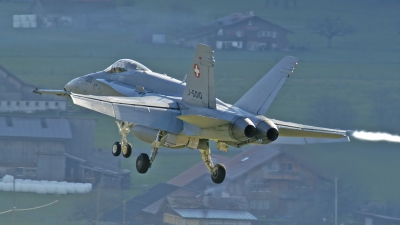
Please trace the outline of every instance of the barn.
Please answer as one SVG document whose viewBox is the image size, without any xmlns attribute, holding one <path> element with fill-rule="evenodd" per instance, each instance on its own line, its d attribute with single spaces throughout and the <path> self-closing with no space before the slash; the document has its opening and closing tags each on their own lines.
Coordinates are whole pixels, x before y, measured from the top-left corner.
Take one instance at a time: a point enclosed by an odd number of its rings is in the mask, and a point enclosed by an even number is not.
<svg viewBox="0 0 400 225">
<path fill-rule="evenodd" d="M 278 25 L 265 20 L 251 12 L 247 13 L 235 13 L 215 20 L 198 27 L 194 27 L 177 34 L 177 40 L 175 40 L 175 44 L 194 48 L 199 43 L 203 43 L 211 46 L 215 49 L 229 49 L 252 50 L 283 50 L 287 48 L 289 44 L 287 36 L 293 32 Z"/>
</svg>

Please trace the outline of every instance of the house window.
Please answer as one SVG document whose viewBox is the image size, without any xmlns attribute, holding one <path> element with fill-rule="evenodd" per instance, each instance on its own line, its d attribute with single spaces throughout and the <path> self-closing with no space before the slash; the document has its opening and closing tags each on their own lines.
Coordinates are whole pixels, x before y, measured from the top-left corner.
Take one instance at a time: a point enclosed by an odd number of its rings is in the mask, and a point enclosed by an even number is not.
<svg viewBox="0 0 400 225">
<path fill-rule="evenodd" d="M 256 200 L 251 200 L 250 205 L 251 210 L 252 209 L 256 209 Z"/>
<path fill-rule="evenodd" d="M 250 208 L 253 209 L 269 209 L 270 207 L 270 205 L 269 200 L 265 200 L 266 199 L 262 200 L 251 200 L 250 203 Z"/>
<path fill-rule="evenodd" d="M 272 38 L 277 38 L 277 33 L 278 32 L 274 31 L 272 33 Z"/>
<path fill-rule="evenodd" d="M 261 200 L 262 202 L 262 209 L 269 209 L 269 200 Z"/>
<path fill-rule="evenodd" d="M 49 102 L 45 102 L 45 106 L 49 106 Z"/>
<path fill-rule="evenodd" d="M 43 117 L 41 120 L 41 127 L 44 128 L 48 128 L 47 122 Z"/>
<path fill-rule="evenodd" d="M 279 169 L 279 164 L 276 162 L 271 162 L 267 164 L 267 167 L 268 171 L 278 171 Z"/>
<path fill-rule="evenodd" d="M 251 26 L 253 24 L 251 18 L 248 22 L 248 25 Z"/>
<path fill-rule="evenodd" d="M 59 106 L 59 102 L 55 102 L 55 106 Z"/>
<path fill-rule="evenodd" d="M 19 106 L 20 104 L 20 102 L 18 100 L 16 103 L 16 106 Z"/>
<path fill-rule="evenodd" d="M 268 180 L 264 179 L 262 180 L 253 180 L 251 184 L 252 190 L 254 192 L 268 192 L 270 187 L 269 182 Z"/>
<path fill-rule="evenodd" d="M 256 35 L 260 38 L 261 37 L 271 37 L 273 33 L 274 32 L 268 31 L 258 31 L 258 35 Z"/>
<path fill-rule="evenodd" d="M 223 29 L 219 29 L 217 33 L 218 36 L 223 36 Z"/>
<path fill-rule="evenodd" d="M 242 31 L 236 31 L 236 36 L 238 37 L 242 37 L 243 35 Z"/>
<path fill-rule="evenodd" d="M 293 171 L 293 164 L 291 163 L 281 163 L 281 170 L 284 171 Z"/>
<path fill-rule="evenodd" d="M 35 106 L 39 106 L 39 102 L 35 102 Z"/>
<path fill-rule="evenodd" d="M 7 127 L 13 127 L 13 123 L 11 118 L 10 117 L 6 117 L 6 121 Z"/>
<path fill-rule="evenodd" d="M 7 106 L 10 106 L 11 104 L 11 102 L 9 101 L 7 101 Z"/>
<path fill-rule="evenodd" d="M 25 105 L 28 106 L 30 105 L 30 102 L 26 102 Z"/>
</svg>

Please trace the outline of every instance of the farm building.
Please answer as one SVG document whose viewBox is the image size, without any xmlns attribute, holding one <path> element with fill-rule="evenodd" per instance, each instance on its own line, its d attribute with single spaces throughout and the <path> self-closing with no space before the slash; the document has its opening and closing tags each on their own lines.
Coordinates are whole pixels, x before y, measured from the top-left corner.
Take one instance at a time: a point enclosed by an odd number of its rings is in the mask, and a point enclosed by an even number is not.
<svg viewBox="0 0 400 225">
<path fill-rule="evenodd" d="M 96 183 L 103 182 L 104 186 L 110 186 L 114 187 L 129 186 L 130 180 L 130 171 L 120 171 L 120 160 L 112 157 L 110 153 L 94 149 L 94 133 L 96 120 L 91 119 L 68 118 L 56 116 L 50 117 L 36 116 L 32 113 L 44 111 L 49 112 L 62 112 L 67 110 L 67 102 L 65 97 L 61 97 L 49 95 L 40 95 L 32 93 L 34 87 L 25 83 L 0 66 L 0 114 L 0 159 L 0 177 L 9 174 L 22 179 L 47 180 Z"/>
<path fill-rule="evenodd" d="M 9 72 L 4 68 L 0 66 L 0 113 L 24 112 L 29 113 L 34 113 L 34 112 L 50 110 L 57 111 L 66 111 L 67 107 L 66 98 L 57 96 L 45 95 L 36 95 L 31 93 L 35 88 L 35 87 L 24 83 L 15 76 Z"/>
<path fill-rule="evenodd" d="M 248 204 L 245 198 L 241 197 L 215 197 L 204 195 L 200 192 L 169 184 L 161 183 L 149 189 L 146 193 L 136 196 L 122 205 L 104 214 L 103 220 L 110 224 L 171 224 L 175 225 L 184 224 L 202 224 L 206 225 L 213 224 L 232 224 L 251 225 L 253 221 L 258 220 L 249 211 Z"/>
<path fill-rule="evenodd" d="M 264 224 L 268 223 L 285 224 L 288 219 L 295 218 L 299 208 L 304 205 L 302 198 L 315 195 L 319 182 L 325 182 L 327 178 L 319 173 L 303 165 L 300 160 L 286 151 L 284 146 L 276 145 L 258 146 L 249 148 L 231 159 L 217 155 L 212 155 L 213 161 L 217 163 L 223 163 L 227 169 L 227 173 L 224 183 L 217 185 L 211 182 L 210 175 L 203 162 L 200 162 L 162 185 L 172 188 L 167 192 L 157 192 L 157 197 L 136 209 L 134 215 L 126 209 L 126 224 L 133 220 L 138 224 L 206 224 Z M 121 210 L 123 205 L 116 210 L 105 214 L 105 220 L 114 224 L 122 224 Z M 150 188 L 148 193 L 142 194 L 140 198 L 148 199 L 144 196 L 153 196 L 155 192 Z"/>
<path fill-rule="evenodd" d="M 95 120 L 57 117 L 29 117 L 7 116 L 0 116 L 0 176 L 7 174 L 13 175 L 17 178 L 23 179 L 42 180 L 47 180 L 96 183 L 103 182 L 104 186 L 114 187 L 129 186 L 130 179 L 130 175 L 129 171 L 120 171 L 120 163 L 119 159 L 112 157 L 110 153 L 93 149 L 94 138 Z"/>
<path fill-rule="evenodd" d="M 177 34 L 177 39 L 174 43 L 189 47 L 194 47 L 199 43 L 203 43 L 211 46 L 215 49 L 232 49 L 255 50 L 282 50 L 288 47 L 287 35 L 292 32 L 280 26 L 265 20 L 251 13 L 236 13 L 223 17 L 199 27 L 195 27 Z"/>
<path fill-rule="evenodd" d="M 384 225 L 399 225 L 400 223 L 400 218 L 391 216 L 383 215 L 375 213 L 361 212 L 359 212 L 362 217 L 363 217 L 364 221 L 363 225 L 377 225 L 375 224 Z"/>
<path fill-rule="evenodd" d="M 284 146 L 278 145 L 270 145 L 266 146 L 255 146 L 248 149 L 226 161 L 222 160 L 227 169 L 227 174 L 224 182 L 217 189 L 211 181 L 209 175 L 202 162 L 188 170 L 184 173 L 170 180 L 168 183 L 209 194 L 215 197 L 245 197 L 249 205 L 249 211 L 261 221 L 267 220 L 274 217 L 284 215 L 289 218 L 295 217 L 302 196 L 309 194 L 315 193 L 319 182 L 326 180 L 325 176 L 305 166 L 295 157 L 287 153 Z M 186 183 L 184 177 L 192 177 Z M 204 171 L 201 176 L 199 171 Z"/>
</svg>

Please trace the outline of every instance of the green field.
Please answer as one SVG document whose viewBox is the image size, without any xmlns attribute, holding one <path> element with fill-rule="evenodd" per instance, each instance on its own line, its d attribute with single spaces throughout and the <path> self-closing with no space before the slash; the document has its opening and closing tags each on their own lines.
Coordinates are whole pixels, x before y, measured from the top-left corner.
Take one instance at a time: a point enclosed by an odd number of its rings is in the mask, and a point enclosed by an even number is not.
<svg viewBox="0 0 400 225">
<path fill-rule="evenodd" d="M 253 11 L 259 16 L 293 31 L 289 38 L 290 43 L 297 46 L 309 46 L 309 50 L 280 52 L 216 51 L 215 77 L 217 97 L 232 104 L 241 96 L 278 61 L 285 55 L 293 55 L 300 60 L 295 72 L 286 83 L 267 113 L 269 117 L 306 124 L 362 130 L 399 132 L 400 116 L 400 34 L 395 25 L 399 20 L 400 4 L 379 1 L 345 0 L 299 0 L 297 6 L 285 9 L 282 5 L 275 9 L 272 4 L 266 10 L 264 0 L 254 1 L 245 4 L 238 0 L 226 2 L 197 0 L 181 4 L 187 12 L 181 12 L 173 7 L 176 1 L 137 1 L 133 7 L 119 7 L 118 9 L 127 20 L 139 23 L 141 28 L 152 31 L 171 34 L 177 25 L 184 27 L 194 23 L 206 22 L 231 13 Z M 44 29 L 28 30 L 11 28 L 13 14 L 28 13 L 29 3 L 17 2 L 0 2 L 0 64 L 24 81 L 39 87 L 60 88 L 72 78 L 106 68 L 119 58 L 133 58 L 153 70 L 180 79 L 189 71 L 194 50 L 170 45 L 156 45 L 133 42 L 139 30 L 122 32 L 90 31 L 85 32 L 65 29 Z M 400 164 L 396 162 L 400 157 L 399 144 L 391 144 L 353 141 L 349 144 L 293 147 L 294 151 L 328 174 L 354 182 L 370 191 L 370 199 L 381 201 L 400 199 L 400 180 L 396 172 L 400 170 Z M 160 155 L 156 163 L 146 176 L 136 175 L 132 160 L 123 160 L 123 166 L 132 170 L 133 185 L 153 184 L 167 180 L 200 160 L 199 154 L 185 149 L 186 153 L 176 162 L 177 153 Z M 327 49 L 327 39 L 310 32 L 306 27 L 309 20 L 323 15 L 340 16 L 342 20 L 355 26 L 356 32 L 348 36 L 333 38 L 333 48 Z M 93 113 L 84 116 L 98 118 L 95 146 L 107 149 L 119 137 L 115 123 L 111 118 Z M 132 138 L 134 149 L 150 149 L 148 145 Z M 138 193 L 136 188 L 132 193 Z"/>
</svg>

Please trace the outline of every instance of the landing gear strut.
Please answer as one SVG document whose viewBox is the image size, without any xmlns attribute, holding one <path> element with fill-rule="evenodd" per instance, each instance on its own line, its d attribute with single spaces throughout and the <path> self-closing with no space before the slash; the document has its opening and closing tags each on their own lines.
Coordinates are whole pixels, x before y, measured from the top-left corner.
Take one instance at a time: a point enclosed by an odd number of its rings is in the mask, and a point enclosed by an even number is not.
<svg viewBox="0 0 400 225">
<path fill-rule="evenodd" d="M 136 168 L 139 173 L 146 173 L 155 159 L 156 156 L 160 147 L 162 141 L 165 137 L 165 132 L 160 130 L 159 130 L 157 134 L 156 138 L 153 142 L 151 148 L 151 155 L 149 159 L 149 157 L 146 153 L 142 153 L 137 157 L 136 164 Z"/>
<path fill-rule="evenodd" d="M 225 178 L 226 173 L 226 169 L 224 165 L 222 164 L 218 164 L 214 165 L 211 158 L 211 151 L 209 147 L 209 143 L 208 140 L 200 140 L 207 143 L 200 144 L 199 150 L 201 154 L 203 160 L 207 168 L 210 172 L 212 181 L 218 184 L 223 182 Z"/>
<path fill-rule="evenodd" d="M 122 135 L 121 142 L 115 142 L 112 148 L 112 154 L 115 156 L 119 156 L 121 153 L 122 151 L 122 155 L 126 158 L 129 158 L 132 152 L 132 145 L 127 141 L 126 136 L 130 133 L 130 129 L 135 125 L 133 123 L 121 121 L 116 121 L 117 125 L 119 129 L 119 133 Z"/>
</svg>

